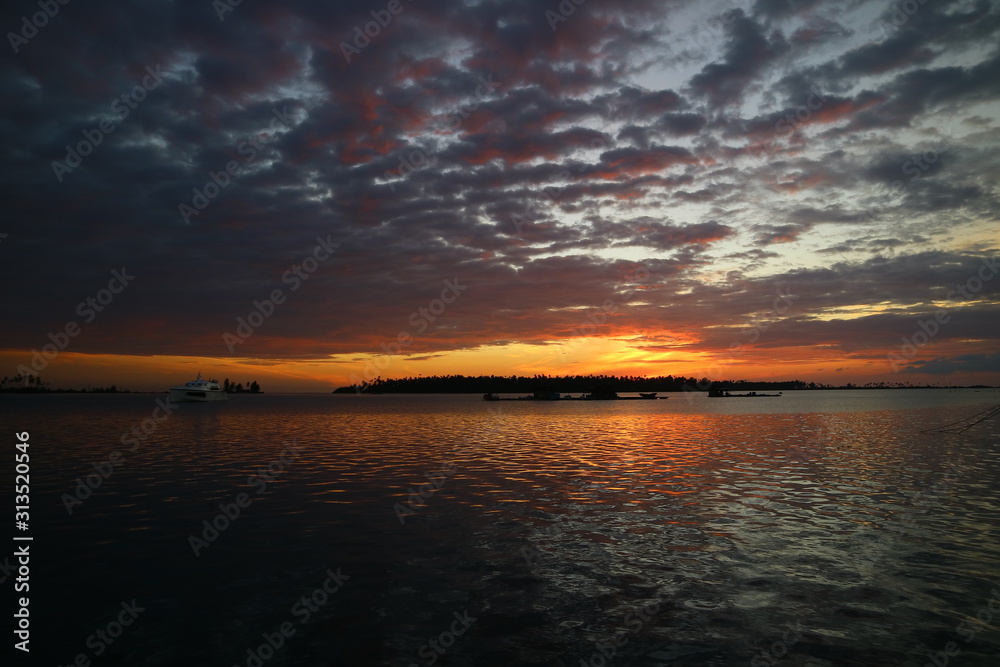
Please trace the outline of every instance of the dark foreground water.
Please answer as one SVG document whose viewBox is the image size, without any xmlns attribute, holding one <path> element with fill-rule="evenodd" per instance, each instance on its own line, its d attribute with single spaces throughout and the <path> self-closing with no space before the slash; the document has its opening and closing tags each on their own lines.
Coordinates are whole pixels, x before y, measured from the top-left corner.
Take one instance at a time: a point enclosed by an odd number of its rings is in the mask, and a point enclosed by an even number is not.
<svg viewBox="0 0 1000 667">
<path fill-rule="evenodd" d="M 155 415 L 152 395 L 0 396 L 0 415 L 10 453 L 20 430 L 30 432 L 31 520 L 28 532 L 7 531 L 30 536 L 31 659 L 33 665 L 221 666 L 440 665 L 959 665 L 1000 665 L 1000 423 L 994 419 L 957 436 L 923 432 L 1000 404 L 1000 391 L 921 390 L 787 393 L 780 399 L 709 399 L 608 402 L 481 402 L 478 396 L 236 396 L 224 404 L 184 404 L 168 419 L 147 422 L 147 439 L 121 443 L 121 435 Z M 7 610 L 16 596 L 10 555 L 2 573 Z M 74 489 L 90 474 L 92 496 Z M 7 480 L 3 489 L 12 514 L 13 492 Z M 3 478 L 14 478 L 12 456 Z"/>
</svg>

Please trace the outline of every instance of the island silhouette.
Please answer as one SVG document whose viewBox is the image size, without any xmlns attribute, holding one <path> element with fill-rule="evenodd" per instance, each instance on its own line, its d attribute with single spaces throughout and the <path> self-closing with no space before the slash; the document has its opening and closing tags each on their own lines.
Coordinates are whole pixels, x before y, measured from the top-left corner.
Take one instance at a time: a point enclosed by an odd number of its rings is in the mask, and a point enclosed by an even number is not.
<svg viewBox="0 0 1000 667">
<path fill-rule="evenodd" d="M 669 375 L 648 377 L 626 375 L 620 376 L 599 374 L 552 376 L 541 374 L 526 376 L 512 375 L 508 376 L 490 375 L 467 376 L 451 375 L 392 378 L 379 377 L 334 389 L 334 394 L 445 393 L 470 393 L 492 395 L 526 392 L 539 397 L 571 393 L 581 393 L 605 395 L 617 392 L 711 392 L 716 395 L 723 395 L 727 392 L 816 390 L 823 389 L 887 389 L 958 388 L 933 385 L 914 385 L 908 382 L 872 382 L 861 385 L 850 383 L 841 386 L 798 380 L 768 381 L 740 380 L 712 380 L 701 378 Z M 990 388 L 986 385 L 974 385 L 980 388 Z"/>
</svg>

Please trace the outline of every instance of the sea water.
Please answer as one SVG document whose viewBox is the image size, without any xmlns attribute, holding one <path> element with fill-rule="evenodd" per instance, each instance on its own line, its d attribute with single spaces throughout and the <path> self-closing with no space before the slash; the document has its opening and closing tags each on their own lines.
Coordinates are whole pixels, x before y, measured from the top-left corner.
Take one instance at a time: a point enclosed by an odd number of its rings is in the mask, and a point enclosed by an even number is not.
<svg viewBox="0 0 1000 667">
<path fill-rule="evenodd" d="M 928 431 L 976 415 L 1000 403 L 1000 391 L 986 390 L 787 391 L 780 398 L 714 399 L 688 393 L 654 401 L 484 401 L 469 395 L 234 395 L 225 403 L 162 406 L 162 395 L 2 395 L 0 410 L 11 451 L 18 432 L 30 433 L 30 594 L 32 664 L 162 666 L 407 665 L 853 665 L 1000 665 L 1000 423 L 995 417 L 960 434 Z M 17 576 L 13 542 L 0 573 L 11 600 Z"/>
</svg>

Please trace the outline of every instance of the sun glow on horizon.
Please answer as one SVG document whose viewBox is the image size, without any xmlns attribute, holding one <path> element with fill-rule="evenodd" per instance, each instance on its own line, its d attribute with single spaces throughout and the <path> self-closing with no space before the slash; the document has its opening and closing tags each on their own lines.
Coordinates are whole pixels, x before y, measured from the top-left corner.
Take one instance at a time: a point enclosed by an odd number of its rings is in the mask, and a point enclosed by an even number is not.
<svg viewBox="0 0 1000 667">
<path fill-rule="evenodd" d="M 643 334 L 624 336 L 585 336 L 533 343 L 516 342 L 466 349 L 405 355 L 363 353 L 306 359 L 267 359 L 166 356 L 94 355 L 66 352 L 56 356 L 40 374 L 50 388 L 80 388 L 116 385 L 121 389 L 156 392 L 202 373 L 203 377 L 247 383 L 257 380 L 266 392 L 328 392 L 337 387 L 375 379 L 446 375 L 577 375 L 600 374 L 640 376 L 680 376 L 721 380 L 797 380 L 836 384 L 862 384 L 871 381 L 926 383 L 950 383 L 950 378 L 892 373 L 884 351 L 856 351 L 847 355 L 835 346 L 814 346 L 786 350 L 778 357 L 773 349 L 745 346 L 737 350 L 684 349 L 698 340 L 677 338 L 675 349 L 651 349 L 663 344 Z M 31 353 L 8 350 L 0 353 L 0 361 L 12 369 L 30 363 Z M 973 378 L 961 383 L 976 383 Z"/>
</svg>

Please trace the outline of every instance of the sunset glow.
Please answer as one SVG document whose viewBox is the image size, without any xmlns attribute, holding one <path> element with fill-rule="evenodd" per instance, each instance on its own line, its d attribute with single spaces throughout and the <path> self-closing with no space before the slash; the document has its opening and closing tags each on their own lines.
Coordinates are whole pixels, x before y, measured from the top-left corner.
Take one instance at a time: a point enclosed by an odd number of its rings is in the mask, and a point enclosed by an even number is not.
<svg viewBox="0 0 1000 667">
<path fill-rule="evenodd" d="M 409 3 L 361 47 L 353 30 L 372 20 L 367 5 L 333 8 L 309 2 L 242 4 L 220 17 L 210 2 L 185 10 L 171 3 L 116 10 L 116 21 L 83 21 L 70 6 L 5 62 L 4 189 L 8 208 L 0 240 L 0 270 L 7 286 L 0 344 L 1 375 L 38 374 L 52 387 L 106 386 L 157 391 L 196 375 L 260 382 L 266 391 L 322 391 L 378 376 L 555 374 L 680 375 L 721 379 L 796 379 L 821 383 L 1000 384 L 1000 280 L 998 276 L 1000 102 L 997 9 L 986 4 L 923 4 L 901 23 L 890 3 L 669 3 L 637 2 L 581 4 L 566 17 L 544 3 Z"/>
</svg>

